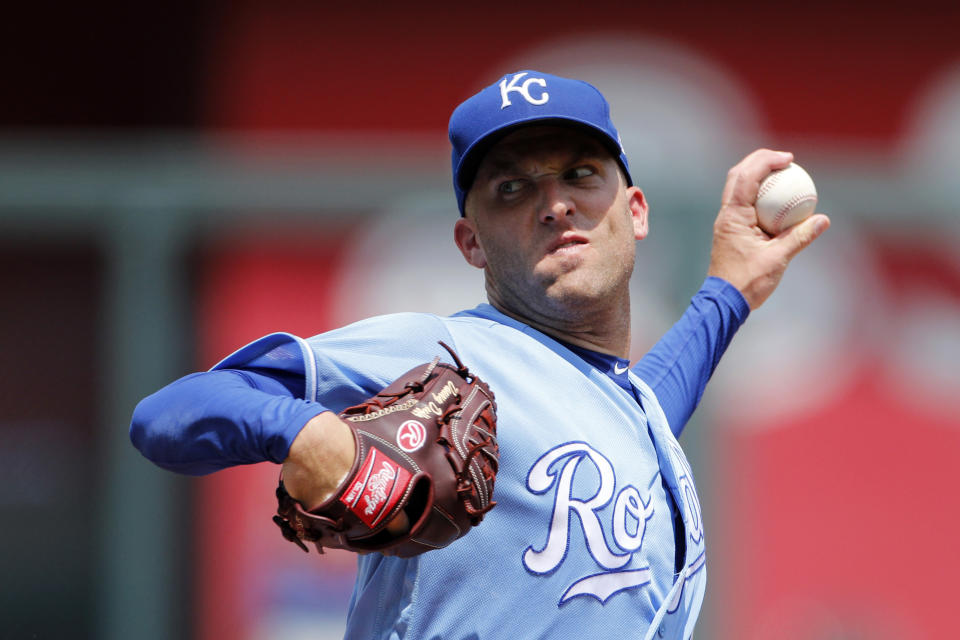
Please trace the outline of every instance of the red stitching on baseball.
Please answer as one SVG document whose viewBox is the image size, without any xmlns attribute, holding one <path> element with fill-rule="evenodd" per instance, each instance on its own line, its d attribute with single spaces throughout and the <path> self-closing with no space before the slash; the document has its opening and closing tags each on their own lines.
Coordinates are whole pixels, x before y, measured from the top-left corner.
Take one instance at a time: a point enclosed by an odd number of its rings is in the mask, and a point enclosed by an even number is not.
<svg viewBox="0 0 960 640">
<path fill-rule="evenodd" d="M 757 196 L 758 200 L 769 191 L 773 188 L 773 187 L 780 179 L 784 170 L 780 170 L 769 175 L 765 182 L 763 182 Z"/>
<path fill-rule="evenodd" d="M 774 220 L 774 229 L 779 233 L 780 229 L 779 226 L 786 214 L 796 206 L 807 201 L 815 201 L 817 196 L 810 194 L 806 194 L 804 195 L 798 195 L 787 201 L 783 207 L 779 210 L 777 215 Z"/>
</svg>

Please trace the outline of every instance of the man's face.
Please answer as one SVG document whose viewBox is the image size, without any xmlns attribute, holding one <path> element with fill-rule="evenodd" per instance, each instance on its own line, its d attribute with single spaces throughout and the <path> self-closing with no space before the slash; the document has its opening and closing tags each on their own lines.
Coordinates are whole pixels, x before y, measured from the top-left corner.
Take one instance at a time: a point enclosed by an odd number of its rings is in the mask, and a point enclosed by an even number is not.
<svg viewBox="0 0 960 640">
<path fill-rule="evenodd" d="M 634 260 L 635 241 L 646 236 L 647 205 L 639 189 L 627 186 L 616 160 L 595 138 L 574 128 L 558 126 L 531 126 L 514 132 L 496 144 L 482 160 L 466 200 L 465 218 L 457 222 L 456 242 L 470 264 L 485 269 L 487 292 L 493 304 L 533 320 L 574 320 L 621 296 L 625 298 Z"/>
</svg>

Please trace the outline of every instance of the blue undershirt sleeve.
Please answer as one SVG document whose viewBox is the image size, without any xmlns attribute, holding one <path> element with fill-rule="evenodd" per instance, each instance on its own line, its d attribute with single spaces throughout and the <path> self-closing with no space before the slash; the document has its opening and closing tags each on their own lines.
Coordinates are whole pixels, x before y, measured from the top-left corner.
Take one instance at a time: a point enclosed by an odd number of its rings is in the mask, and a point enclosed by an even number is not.
<svg viewBox="0 0 960 640">
<path fill-rule="evenodd" d="M 708 277 L 680 319 L 634 367 L 633 371 L 654 390 L 674 434 L 678 437 L 699 402 L 708 381 L 736 332 L 749 315 L 749 305 L 738 290 L 726 281 L 715 277 Z"/>
<path fill-rule="evenodd" d="M 295 397 L 291 389 L 295 385 L 281 372 L 262 373 L 257 371 L 224 369 L 187 375 L 142 400 L 135 409 L 130 429 L 131 440 L 144 456 L 165 469 L 191 475 L 207 474 L 229 466 L 269 461 L 279 463 L 284 460 L 294 439 L 307 421 L 327 409 L 322 405 Z"/>
<path fill-rule="evenodd" d="M 192 374 L 170 384 L 141 401 L 134 412 L 130 428 L 131 440 L 144 456 L 163 468 L 190 475 L 210 473 L 230 466 L 268 461 L 282 463 L 296 437 L 310 419 L 326 410 L 337 412 L 369 397 L 412 366 L 444 353 L 437 341 L 453 342 L 447 329 L 435 315 L 406 313 L 372 318 L 304 340 L 291 334 L 278 332 L 255 341 L 234 352 L 207 372 Z"/>
</svg>

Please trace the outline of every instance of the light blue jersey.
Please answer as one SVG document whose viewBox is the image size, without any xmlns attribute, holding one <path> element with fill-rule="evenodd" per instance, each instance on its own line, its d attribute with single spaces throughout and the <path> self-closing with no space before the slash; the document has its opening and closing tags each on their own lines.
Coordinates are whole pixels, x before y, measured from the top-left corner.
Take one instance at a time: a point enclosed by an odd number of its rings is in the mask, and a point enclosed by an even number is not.
<svg viewBox="0 0 960 640">
<path fill-rule="evenodd" d="M 365 399 L 415 365 L 445 353 L 437 343 L 440 339 L 454 347 L 464 363 L 491 386 L 498 404 L 498 437 L 501 459 L 494 497 L 498 505 L 468 534 L 446 548 L 406 560 L 374 554 L 361 556 L 347 624 L 347 638 L 407 638 L 452 640 L 458 638 L 604 638 L 613 636 L 689 639 L 702 601 L 706 578 L 704 536 L 699 504 L 690 468 L 652 390 L 634 373 L 629 374 L 637 395 L 633 396 L 557 341 L 483 304 L 475 309 L 446 318 L 425 314 L 400 314 L 373 318 L 306 340 L 287 334 L 273 334 L 245 347 L 216 366 L 220 369 L 290 369 L 295 362 L 305 378 L 304 399 L 337 411 Z M 685 551 L 679 574 L 675 572 L 676 541 L 672 503 L 679 509 L 683 529 L 678 536 Z"/>
<path fill-rule="evenodd" d="M 728 282 L 709 276 L 681 318 L 624 378 L 617 357 L 604 372 L 602 354 L 574 353 L 570 348 L 484 304 L 448 318 L 413 313 L 375 317 L 307 340 L 285 333 L 270 334 L 228 357 L 211 371 L 187 375 L 143 399 L 134 412 L 130 432 L 134 445 L 155 464 L 184 474 L 207 474 L 232 465 L 284 460 L 294 439 L 310 418 L 326 410 L 338 411 L 363 401 L 413 367 L 446 352 L 436 343 L 444 340 L 497 394 L 500 465 L 494 497 L 498 504 L 476 528 L 450 546 L 406 560 L 374 554 L 362 555 L 348 617 L 347 638 L 421 640 L 567 638 L 690 638 L 702 601 L 706 578 L 703 525 L 691 470 L 676 440 L 724 351 L 750 311 L 745 299 Z"/>
</svg>

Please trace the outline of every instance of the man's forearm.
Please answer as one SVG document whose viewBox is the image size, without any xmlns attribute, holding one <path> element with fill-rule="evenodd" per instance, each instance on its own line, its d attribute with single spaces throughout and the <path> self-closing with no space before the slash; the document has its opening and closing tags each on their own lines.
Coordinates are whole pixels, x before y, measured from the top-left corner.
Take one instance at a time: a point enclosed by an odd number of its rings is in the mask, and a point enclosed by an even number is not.
<svg viewBox="0 0 960 640">
<path fill-rule="evenodd" d="M 244 371 L 222 370 L 194 374 L 181 378 L 141 401 L 135 409 L 130 428 L 131 440 L 144 456 L 163 468 L 191 475 L 206 474 L 229 466 L 267 461 L 281 463 L 287 456 L 291 444 L 301 429 L 311 418 L 325 410 L 323 406 L 293 397 L 286 387 L 270 377 Z"/>
</svg>

